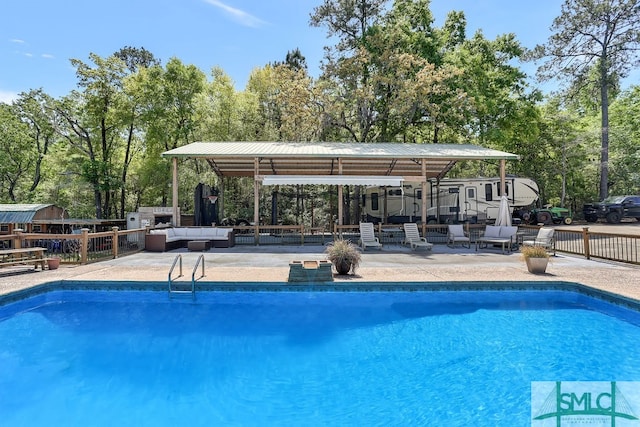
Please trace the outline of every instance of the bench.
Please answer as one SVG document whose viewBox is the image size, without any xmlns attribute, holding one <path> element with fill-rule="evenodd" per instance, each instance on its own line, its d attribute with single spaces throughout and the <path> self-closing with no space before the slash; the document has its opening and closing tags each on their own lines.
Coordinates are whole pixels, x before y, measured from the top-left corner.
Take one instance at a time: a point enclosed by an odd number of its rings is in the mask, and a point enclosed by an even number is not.
<svg viewBox="0 0 640 427">
<path fill-rule="evenodd" d="M 35 247 L 31 248 L 23 248 L 0 250 L 0 267 L 22 265 L 29 265 L 33 264 L 35 270 L 39 265 L 43 271 L 47 260 L 44 256 L 45 248 L 39 247 Z"/>
</svg>

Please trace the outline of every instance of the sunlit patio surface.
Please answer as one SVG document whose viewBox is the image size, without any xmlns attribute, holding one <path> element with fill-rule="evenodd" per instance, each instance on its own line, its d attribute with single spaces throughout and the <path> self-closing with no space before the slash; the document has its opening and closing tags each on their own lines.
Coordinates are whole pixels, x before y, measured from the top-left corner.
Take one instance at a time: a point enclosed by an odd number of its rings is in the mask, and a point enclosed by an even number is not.
<svg viewBox="0 0 640 427">
<path fill-rule="evenodd" d="M 586 259 L 559 253 L 551 258 L 546 274 L 536 275 L 529 273 L 519 253 L 502 254 L 499 249 L 482 249 L 476 252 L 475 248 L 451 248 L 445 245 L 435 245 L 432 251 L 420 250 L 415 251 L 400 245 L 385 245 L 382 250 L 370 249 L 363 253 L 361 264 L 354 275 L 342 276 L 334 275 L 334 284 L 356 282 L 494 282 L 521 282 L 552 281 L 578 283 L 614 293 L 640 301 L 640 267 Z M 167 282 L 169 270 L 177 254 L 182 256 L 183 276 L 180 280 L 190 280 L 192 271 L 200 255 L 204 256 L 206 276 L 198 281 L 202 284 L 221 282 L 287 282 L 290 262 L 296 260 L 301 261 L 326 259 L 323 245 L 287 246 L 236 246 L 232 248 L 212 249 L 205 252 L 189 252 L 186 248 L 163 253 L 144 252 L 115 259 L 84 265 L 63 265 L 56 270 L 25 272 L 28 268 L 0 270 L 0 295 L 44 283 L 63 280 L 86 281 L 125 281 Z"/>
</svg>

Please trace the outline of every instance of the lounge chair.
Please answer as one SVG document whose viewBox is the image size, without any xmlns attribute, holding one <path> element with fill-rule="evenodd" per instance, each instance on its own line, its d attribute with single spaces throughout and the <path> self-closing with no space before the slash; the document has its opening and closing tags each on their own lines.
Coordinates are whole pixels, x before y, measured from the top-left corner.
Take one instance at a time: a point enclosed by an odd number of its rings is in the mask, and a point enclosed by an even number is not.
<svg viewBox="0 0 640 427">
<path fill-rule="evenodd" d="M 538 233 L 534 240 L 526 240 L 522 242 L 523 245 L 530 246 L 541 246 L 545 248 L 549 251 L 553 251 L 554 256 L 555 254 L 554 228 L 543 228 L 538 229 Z"/>
<path fill-rule="evenodd" d="M 456 243 L 460 242 L 463 247 L 470 248 L 470 241 L 469 237 L 465 234 L 464 229 L 462 224 L 448 224 L 447 245 L 450 246 L 455 247 Z"/>
<path fill-rule="evenodd" d="M 419 247 L 422 247 L 428 250 L 432 250 L 433 244 L 428 242 L 425 238 L 420 236 L 417 225 L 416 223 L 404 223 L 403 226 L 404 227 L 405 239 L 403 243 L 411 246 L 411 249 L 414 250 Z"/>
<path fill-rule="evenodd" d="M 513 247 L 517 242 L 517 226 L 495 226 L 487 225 L 483 234 L 483 235 L 476 240 L 476 251 L 480 248 L 485 248 L 489 245 L 501 245 L 503 253 L 511 251 Z"/>
<path fill-rule="evenodd" d="M 360 222 L 360 236 L 359 243 L 363 250 L 366 250 L 367 247 L 374 247 L 378 249 L 382 249 L 382 245 L 377 237 L 375 237 L 374 227 L 373 223 L 364 223 Z"/>
</svg>

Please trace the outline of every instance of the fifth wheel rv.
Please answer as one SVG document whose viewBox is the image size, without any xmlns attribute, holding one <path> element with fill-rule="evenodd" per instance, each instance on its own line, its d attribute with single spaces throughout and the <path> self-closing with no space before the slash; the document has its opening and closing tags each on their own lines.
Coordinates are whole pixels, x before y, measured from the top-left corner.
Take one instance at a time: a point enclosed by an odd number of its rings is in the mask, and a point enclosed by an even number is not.
<svg viewBox="0 0 640 427">
<path fill-rule="evenodd" d="M 495 220 L 497 216 L 501 197 L 500 186 L 500 178 L 474 178 L 470 179 L 443 179 L 439 182 L 432 180 L 427 181 L 427 223 L 445 223 L 468 222 L 475 223 Z M 405 182 L 402 187 L 368 187 L 363 198 L 363 211 L 367 222 L 400 223 L 421 221 L 422 212 L 422 185 L 418 182 Z M 516 217 L 525 213 L 527 208 L 534 204 L 539 198 L 539 188 L 533 180 L 525 178 L 507 177 L 505 181 L 505 192 Z"/>
</svg>

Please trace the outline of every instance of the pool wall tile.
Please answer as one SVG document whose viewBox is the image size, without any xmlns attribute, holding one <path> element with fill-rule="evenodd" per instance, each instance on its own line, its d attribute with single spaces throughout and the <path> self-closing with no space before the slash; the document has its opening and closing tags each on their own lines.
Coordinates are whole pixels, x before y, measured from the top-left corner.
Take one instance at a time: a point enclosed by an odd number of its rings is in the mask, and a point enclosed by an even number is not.
<svg viewBox="0 0 640 427">
<path fill-rule="evenodd" d="M 640 301 L 577 283 L 560 281 L 556 282 L 538 282 L 534 281 L 516 282 L 485 281 L 481 282 L 458 282 L 446 281 L 444 282 L 356 282 L 349 283 L 327 282 L 302 282 L 298 283 L 284 282 L 196 282 L 196 294 L 200 292 L 431 292 L 446 291 L 450 292 L 461 291 L 568 291 L 604 301 L 640 312 Z M 0 306 L 54 291 L 96 290 L 97 291 L 145 291 L 168 292 L 168 282 L 146 281 L 94 281 L 62 280 L 50 282 L 0 296 Z M 191 282 L 179 282 L 184 285 Z"/>
</svg>

